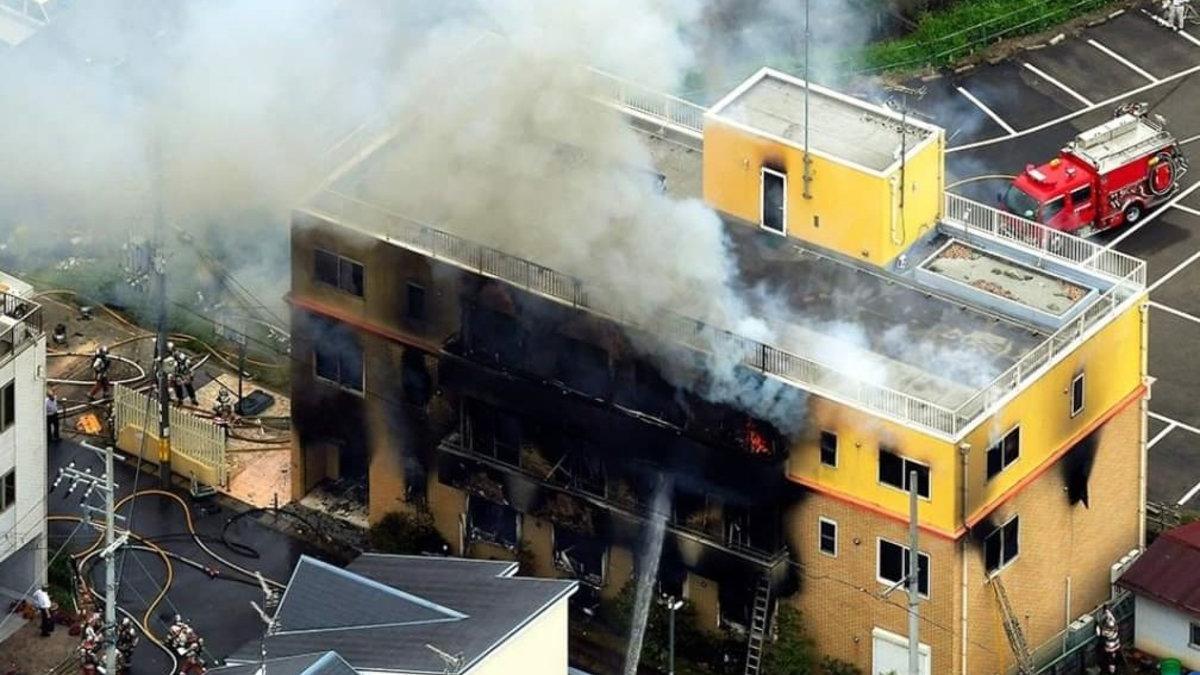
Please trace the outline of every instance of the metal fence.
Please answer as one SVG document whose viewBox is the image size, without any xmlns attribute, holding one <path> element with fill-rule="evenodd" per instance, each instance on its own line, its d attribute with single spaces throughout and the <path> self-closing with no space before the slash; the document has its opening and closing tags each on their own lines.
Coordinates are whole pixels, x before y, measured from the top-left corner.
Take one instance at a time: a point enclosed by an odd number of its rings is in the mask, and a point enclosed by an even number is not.
<svg viewBox="0 0 1200 675">
<path fill-rule="evenodd" d="M 1078 631 L 1072 631 L 1069 627 L 1033 651 L 1031 655 L 1038 675 L 1083 675 L 1088 672 L 1088 668 L 1098 665 L 1097 638 L 1094 629 L 1101 616 L 1102 608 L 1097 608 L 1091 613 L 1092 621 Z M 1128 592 L 1122 591 L 1113 606 L 1113 612 L 1120 629 L 1122 644 L 1127 646 L 1132 645 L 1134 612 L 1134 596 Z M 1016 670 L 1010 670 L 1014 675 Z"/>
<path fill-rule="evenodd" d="M 961 196 L 945 192 L 943 223 L 966 234 L 982 234 L 1035 249 L 1043 256 L 1086 268 L 1115 280 L 1145 284 L 1145 262 L 1133 257 L 1070 234 L 1062 232 Z"/>
<path fill-rule="evenodd" d="M 1085 332 L 1113 314 L 1122 303 L 1145 288 L 1145 263 L 1074 237 L 1063 240 L 1064 249 L 1080 258 L 1079 262 L 1051 252 L 1074 265 L 1101 265 L 1110 270 L 1123 270 L 1125 274 L 1092 304 L 957 409 L 951 409 L 884 386 L 860 380 L 810 359 L 732 333 L 683 316 L 663 312 L 652 318 L 630 316 L 622 307 L 603 304 L 614 296 L 594 285 L 586 289 L 579 279 L 536 263 L 467 240 L 332 190 L 323 190 L 315 196 L 308 207 L 316 213 L 337 222 L 351 224 L 426 255 L 484 275 L 500 279 L 524 289 L 609 318 L 708 354 L 735 358 L 737 363 L 788 381 L 826 397 L 845 400 L 890 417 L 942 434 L 956 436 L 1005 396 L 1018 388 L 1030 375 L 1072 347 Z M 947 209 L 954 208 L 953 226 L 987 233 L 1021 246 L 1028 245 L 1021 234 L 1038 233 L 1041 226 L 1018 219 L 1000 218 L 996 210 L 957 196 L 947 195 Z M 1001 224 L 1011 224 L 1018 234 L 1009 234 Z"/>
<path fill-rule="evenodd" d="M 22 347 L 38 339 L 42 334 L 42 307 L 35 302 L 6 292 L 0 292 L 0 307 L 8 325 L 0 324 L 0 365 L 5 364 L 19 352 Z"/>
<path fill-rule="evenodd" d="M 226 487 L 228 483 L 224 432 L 209 420 L 195 416 L 180 408 L 174 407 L 170 410 L 170 446 L 172 454 L 172 469 L 177 473 L 216 487 Z M 148 461 L 156 461 L 156 443 L 159 418 L 159 406 L 154 398 L 123 385 L 115 384 L 113 388 L 113 409 L 115 430 L 119 445 L 124 451 L 141 456 Z"/>
<path fill-rule="evenodd" d="M 594 68 L 588 68 L 588 73 L 592 80 L 594 95 L 601 101 L 694 133 L 703 133 L 705 108 L 689 101 L 646 87 Z"/>
</svg>

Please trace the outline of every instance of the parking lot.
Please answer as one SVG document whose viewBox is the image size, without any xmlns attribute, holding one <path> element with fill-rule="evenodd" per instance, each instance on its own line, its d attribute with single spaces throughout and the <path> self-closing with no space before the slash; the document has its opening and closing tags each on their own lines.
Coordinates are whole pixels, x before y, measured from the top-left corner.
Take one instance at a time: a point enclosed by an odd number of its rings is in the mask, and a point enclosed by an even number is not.
<svg viewBox="0 0 1200 675">
<path fill-rule="evenodd" d="M 1148 500 L 1200 511 L 1200 408 L 1194 403 L 1200 399 L 1200 207 L 1200 27 L 1190 26 L 1183 33 L 1167 29 L 1156 17 L 1157 3 L 1111 15 L 1106 22 L 1002 61 L 924 83 L 928 93 L 914 108 L 948 130 L 947 180 L 956 192 L 993 204 L 1004 179 L 969 180 L 986 175 L 1011 175 L 1054 156 L 1076 133 L 1109 119 L 1115 106 L 1127 101 L 1144 101 L 1167 119 L 1168 127 L 1183 144 L 1192 167 L 1174 198 L 1133 227 L 1099 235 L 1098 243 L 1147 260 L 1150 297 L 1150 374 L 1155 380 L 1150 403 Z"/>
</svg>

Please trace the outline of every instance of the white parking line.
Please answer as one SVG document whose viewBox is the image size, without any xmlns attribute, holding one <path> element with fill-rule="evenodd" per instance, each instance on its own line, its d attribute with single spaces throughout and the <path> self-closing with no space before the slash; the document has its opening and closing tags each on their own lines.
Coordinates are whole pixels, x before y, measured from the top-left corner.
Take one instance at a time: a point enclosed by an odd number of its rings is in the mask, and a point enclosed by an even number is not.
<svg viewBox="0 0 1200 675">
<path fill-rule="evenodd" d="M 1160 303 L 1151 300 L 1148 303 L 1151 307 L 1156 308 L 1174 315 L 1181 318 L 1200 324 L 1200 318 Z"/>
<path fill-rule="evenodd" d="M 1181 204 L 1175 204 L 1174 207 L 1186 213 L 1197 216 L 1200 216 L 1200 210 Z"/>
<path fill-rule="evenodd" d="M 1198 251 L 1174 268 L 1165 275 L 1157 280 L 1147 288 L 1147 293 L 1150 293 L 1195 261 L 1200 258 L 1200 251 Z"/>
<path fill-rule="evenodd" d="M 1153 13 L 1142 7 L 1141 12 L 1159 25 L 1170 29 L 1182 38 L 1186 39 L 1196 45 L 1200 47 L 1200 40 L 1184 31 L 1175 29 L 1166 19 L 1159 15 Z"/>
<path fill-rule="evenodd" d="M 1148 416 L 1159 421 L 1167 423 L 1194 434 L 1200 435 L 1200 429 L 1195 427 L 1152 411 L 1148 411 Z"/>
<path fill-rule="evenodd" d="M 978 99 L 964 88 L 960 86 L 956 90 L 971 102 L 1000 126 L 1007 131 L 1010 136 L 1015 135 L 1016 131 L 1012 127 Z"/>
<path fill-rule="evenodd" d="M 1200 181 L 1198 181 L 1181 191 L 1161 208 L 1149 215 L 1104 246 L 1104 248 L 1112 248 L 1119 243 L 1172 207 L 1176 207 L 1181 200 L 1185 198 L 1200 187 Z"/>
<path fill-rule="evenodd" d="M 1094 47 L 1153 83 L 1157 83 L 1158 79 L 1138 66 L 1097 41 L 1094 39 L 1088 39 L 1088 43 Z"/>
<path fill-rule="evenodd" d="M 1096 104 L 1092 107 L 1078 110 L 1072 112 L 1017 132 L 1014 136 L 1026 136 L 1066 122 L 1088 113 L 1098 108 L 1109 106 L 1117 102 L 1143 93 L 1156 87 L 1191 75 L 1200 71 L 1200 64 L 1196 64 L 1159 80 L 1142 85 L 1134 89 L 1120 93 Z M 953 153 L 992 145 L 1010 140 L 1013 136 L 1001 136 L 947 148 L 946 153 Z"/>
<path fill-rule="evenodd" d="M 1090 100 L 1075 91 L 1053 77 L 1027 62 L 1022 62 L 1022 65 L 1039 77 L 1071 96 L 1085 105 L 1090 107 L 1094 105 Z"/>
<path fill-rule="evenodd" d="M 1169 433 L 1177 427 L 1175 423 L 1170 423 L 1151 439 L 1147 442 L 1147 449 L 1150 449 Z"/>
<path fill-rule="evenodd" d="M 1192 499 L 1200 490 L 1200 482 L 1199 482 L 1194 486 L 1177 502 L 1177 506 L 1182 506 Z"/>
</svg>

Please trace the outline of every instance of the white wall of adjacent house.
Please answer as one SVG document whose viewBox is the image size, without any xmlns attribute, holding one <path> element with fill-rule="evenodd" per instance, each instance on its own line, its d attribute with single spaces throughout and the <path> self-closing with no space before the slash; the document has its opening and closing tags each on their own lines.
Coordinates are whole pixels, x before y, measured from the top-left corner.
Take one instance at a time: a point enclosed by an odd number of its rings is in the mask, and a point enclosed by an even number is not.
<svg viewBox="0 0 1200 675">
<path fill-rule="evenodd" d="M 516 672 L 525 675 L 566 675 L 568 667 L 568 596 L 564 596 L 551 606 L 536 616 L 463 675 L 511 675 Z"/>
<path fill-rule="evenodd" d="M 1135 599 L 1135 648 L 1161 658 L 1173 657 L 1180 660 L 1188 670 L 1200 670 L 1200 644 L 1191 643 L 1191 624 L 1200 625 L 1200 617 L 1189 615 L 1139 595 Z"/>
<path fill-rule="evenodd" d="M 0 365 L 0 589 L 11 594 L 26 594 L 32 584 L 44 581 L 46 564 L 46 499 L 47 446 L 45 407 L 45 371 L 46 345 L 44 336 L 19 347 L 16 355 Z M 3 399 L 11 395 L 11 408 Z"/>
</svg>

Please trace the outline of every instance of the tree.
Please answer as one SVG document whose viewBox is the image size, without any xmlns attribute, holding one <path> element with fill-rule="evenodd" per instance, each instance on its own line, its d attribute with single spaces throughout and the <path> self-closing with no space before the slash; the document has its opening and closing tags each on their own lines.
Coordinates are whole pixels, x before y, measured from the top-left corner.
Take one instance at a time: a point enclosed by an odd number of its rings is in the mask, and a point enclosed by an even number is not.
<svg viewBox="0 0 1200 675">
<path fill-rule="evenodd" d="M 762 668 L 763 675 L 811 675 L 816 672 L 817 656 L 813 642 L 804 629 L 801 612 L 789 604 L 779 603 L 776 619 L 776 640 L 766 645 Z"/>
</svg>

